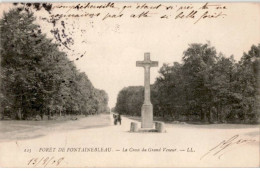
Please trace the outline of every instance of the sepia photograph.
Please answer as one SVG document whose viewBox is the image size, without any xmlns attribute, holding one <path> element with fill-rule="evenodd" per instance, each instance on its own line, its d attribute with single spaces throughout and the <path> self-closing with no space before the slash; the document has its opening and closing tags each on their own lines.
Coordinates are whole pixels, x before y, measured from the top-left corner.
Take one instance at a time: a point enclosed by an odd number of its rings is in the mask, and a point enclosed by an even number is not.
<svg viewBox="0 0 260 171">
<path fill-rule="evenodd" d="M 85 1 L 87 2 L 30 2 L 0 2 L 0 168 L 224 168 L 260 168 L 260 2 L 163 2 L 159 1 L 109 2 Z"/>
</svg>

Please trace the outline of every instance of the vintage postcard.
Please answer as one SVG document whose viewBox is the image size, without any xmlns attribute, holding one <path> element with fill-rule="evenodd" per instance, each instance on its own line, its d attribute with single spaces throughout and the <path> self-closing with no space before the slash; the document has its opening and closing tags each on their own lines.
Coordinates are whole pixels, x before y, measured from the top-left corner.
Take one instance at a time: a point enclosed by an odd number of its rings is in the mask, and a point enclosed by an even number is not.
<svg viewBox="0 0 260 171">
<path fill-rule="evenodd" d="M 260 167 L 260 110 L 260 3 L 229 3 L 211 2 L 207 3 L 139 2 L 97 2 L 52 3 L 0 3 L 0 10 L 0 105 L 0 168 L 17 167 L 32 168 L 99 167 L 228 167 Z"/>
</svg>

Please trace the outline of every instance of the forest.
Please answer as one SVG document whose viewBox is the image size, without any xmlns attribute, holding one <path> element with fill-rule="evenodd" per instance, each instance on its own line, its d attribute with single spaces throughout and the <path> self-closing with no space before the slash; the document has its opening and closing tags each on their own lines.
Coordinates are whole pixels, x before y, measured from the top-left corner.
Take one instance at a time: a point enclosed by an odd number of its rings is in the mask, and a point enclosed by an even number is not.
<svg viewBox="0 0 260 171">
<path fill-rule="evenodd" d="M 0 80 L 1 78 L 0 102 L 1 104 L 0 119 L 6 118 L 17 119 L 31 119 L 37 116 L 42 118 L 46 116 L 50 117 L 55 115 L 59 116 L 72 115 L 91 115 L 109 111 L 108 104 L 108 94 L 103 90 L 96 89 L 92 84 L 88 77 L 84 72 L 80 72 L 76 67 L 73 61 L 70 61 L 66 53 L 59 50 L 60 44 L 51 39 L 47 38 L 42 32 L 40 26 L 35 23 L 36 19 L 31 11 L 15 8 L 5 13 L 0 21 L 0 37 L 1 43 L 0 47 L 1 61 Z"/>
<path fill-rule="evenodd" d="M 151 86 L 151 101 L 153 105 L 154 116 L 169 121 L 182 121 L 212 123 L 258 123 L 260 118 L 259 104 L 260 100 L 259 95 L 259 88 L 260 72 L 259 74 L 260 45 L 252 45 L 248 52 L 244 54 L 238 62 L 235 61 L 233 56 L 225 57 L 222 53 L 218 53 L 214 47 L 209 42 L 205 44 L 192 43 L 183 53 L 181 64 L 174 61 L 172 65 L 168 64 L 163 64 L 159 71 L 159 75 L 156 79 L 155 83 Z M 116 106 L 114 110 L 121 114 L 135 116 L 140 116 L 144 97 L 144 90 L 143 86 L 130 86 L 122 89 L 118 94 Z"/>
</svg>

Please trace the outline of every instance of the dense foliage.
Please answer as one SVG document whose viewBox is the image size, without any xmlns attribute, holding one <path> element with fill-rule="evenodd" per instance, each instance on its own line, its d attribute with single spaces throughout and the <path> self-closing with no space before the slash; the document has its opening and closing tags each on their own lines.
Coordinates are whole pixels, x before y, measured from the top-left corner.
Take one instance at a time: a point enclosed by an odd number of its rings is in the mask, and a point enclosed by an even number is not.
<svg viewBox="0 0 260 171">
<path fill-rule="evenodd" d="M 1 107 L 0 113 L 3 115 L 8 115 L 13 118 L 24 119 L 33 117 L 37 115 L 41 116 L 46 115 L 50 116 L 54 114 L 64 115 L 69 114 L 94 114 L 103 112 L 108 110 L 107 104 L 108 102 L 108 96 L 106 92 L 102 90 L 95 89 L 85 73 L 79 72 L 76 68 L 73 62 L 69 60 L 66 53 L 62 52 L 58 49 L 58 44 L 53 43 L 51 39 L 46 38 L 46 35 L 41 33 L 41 29 L 39 25 L 35 24 L 35 18 L 31 12 L 27 11 L 23 11 L 18 8 L 5 13 L 3 17 L 0 21 L 0 35 L 1 44 L 0 48 L 1 60 L 1 89 L 0 93 Z"/>
<path fill-rule="evenodd" d="M 237 64 L 231 55 L 228 59 L 221 54 L 217 54 L 216 49 L 208 44 L 191 44 L 183 54 L 182 63 L 174 62 L 172 66 L 165 64 L 161 67 L 159 73 L 160 75 L 152 87 L 151 98 L 154 108 L 154 115 L 162 117 L 169 120 L 182 120 L 212 122 L 226 122 L 253 123 L 258 121 L 259 115 L 259 86 L 259 74 L 260 44 L 257 46 L 253 45 L 248 53 L 245 53 Z M 118 97 L 115 109 L 118 113 L 133 115 L 141 115 L 141 106 L 143 102 L 143 87 L 127 87 L 120 91 Z"/>
</svg>

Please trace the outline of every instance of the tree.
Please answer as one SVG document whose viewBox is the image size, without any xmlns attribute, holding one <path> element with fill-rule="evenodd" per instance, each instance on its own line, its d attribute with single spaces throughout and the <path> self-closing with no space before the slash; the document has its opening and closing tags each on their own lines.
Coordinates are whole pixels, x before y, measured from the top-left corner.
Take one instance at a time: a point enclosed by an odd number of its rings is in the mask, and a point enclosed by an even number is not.
<svg viewBox="0 0 260 171">
<path fill-rule="evenodd" d="M 55 114 L 94 114 L 106 111 L 107 109 L 108 95 L 102 90 L 95 89 L 85 73 L 80 73 L 73 62 L 68 59 L 67 54 L 59 50 L 58 44 L 53 43 L 51 39 L 46 38 L 46 35 L 42 33 L 40 26 L 35 23 L 35 18 L 32 12 L 19 8 L 15 8 L 6 13 L 0 21 L 1 44 L 0 48 L 1 52 L 1 92 L 0 96 L 1 100 L 1 108 L 4 114 L 10 113 L 12 117 L 27 119 L 39 115 L 43 116 L 45 114 L 51 116 Z"/>
<path fill-rule="evenodd" d="M 260 43 L 258 46 L 252 45 L 251 49 L 246 54 L 245 52 L 243 56 L 239 62 L 238 68 L 237 77 L 239 83 L 237 86 L 237 90 L 242 93 L 241 94 L 242 97 L 239 106 L 238 114 L 241 119 L 244 120 L 250 120 L 251 122 L 255 122 L 259 117 L 259 112 L 257 112 L 257 110 L 259 106 L 259 100 L 258 102 L 259 96 L 259 70 L 260 48 Z"/>
<path fill-rule="evenodd" d="M 189 112 L 193 112 L 200 115 L 202 120 L 206 120 L 206 116 L 210 122 L 210 114 L 212 94 L 211 95 L 209 84 L 209 73 L 216 61 L 217 57 L 215 48 L 210 46 L 209 44 L 191 44 L 188 49 L 184 51 L 183 62 L 184 62 L 183 67 L 184 84 L 184 88 L 186 92 L 186 100 L 187 106 L 193 108 L 188 110 Z M 191 114 L 193 113 L 188 113 Z"/>
<path fill-rule="evenodd" d="M 183 91 L 184 91 L 183 86 L 184 86 L 182 69 L 182 65 L 176 62 L 174 62 L 173 66 L 169 66 L 168 64 L 164 64 L 160 70 L 159 71 L 159 78 L 158 76 L 155 83 L 152 87 L 152 102 L 154 105 L 155 116 L 159 116 L 171 118 L 179 118 L 179 115 L 183 114 L 183 107 L 181 107 L 184 102 L 185 98 Z"/>
<path fill-rule="evenodd" d="M 218 122 L 224 122 L 253 123 L 259 120 L 259 81 L 259 63 L 260 45 L 257 46 L 253 45 L 248 53 L 245 53 L 238 63 L 235 61 L 233 55 L 227 58 L 222 53 L 217 54 L 216 49 L 208 44 L 191 44 L 184 52 L 182 63 L 173 62 L 173 65 L 165 64 L 160 68 L 158 76 L 155 83 L 151 87 L 151 99 L 154 106 L 154 115 L 164 118 L 166 120 L 182 120 L 209 122 L 209 123 Z M 141 107 L 143 100 L 143 87 L 133 87 L 129 86 L 121 90 L 118 95 L 116 108 L 116 112 L 132 115 L 137 112 L 140 116 Z"/>
<path fill-rule="evenodd" d="M 116 104 L 115 111 L 121 114 L 131 115 L 135 115 L 140 116 L 141 114 L 141 109 L 144 99 L 144 88 L 141 86 L 132 86 L 125 88 L 120 91 L 117 98 L 117 102 Z"/>
</svg>

